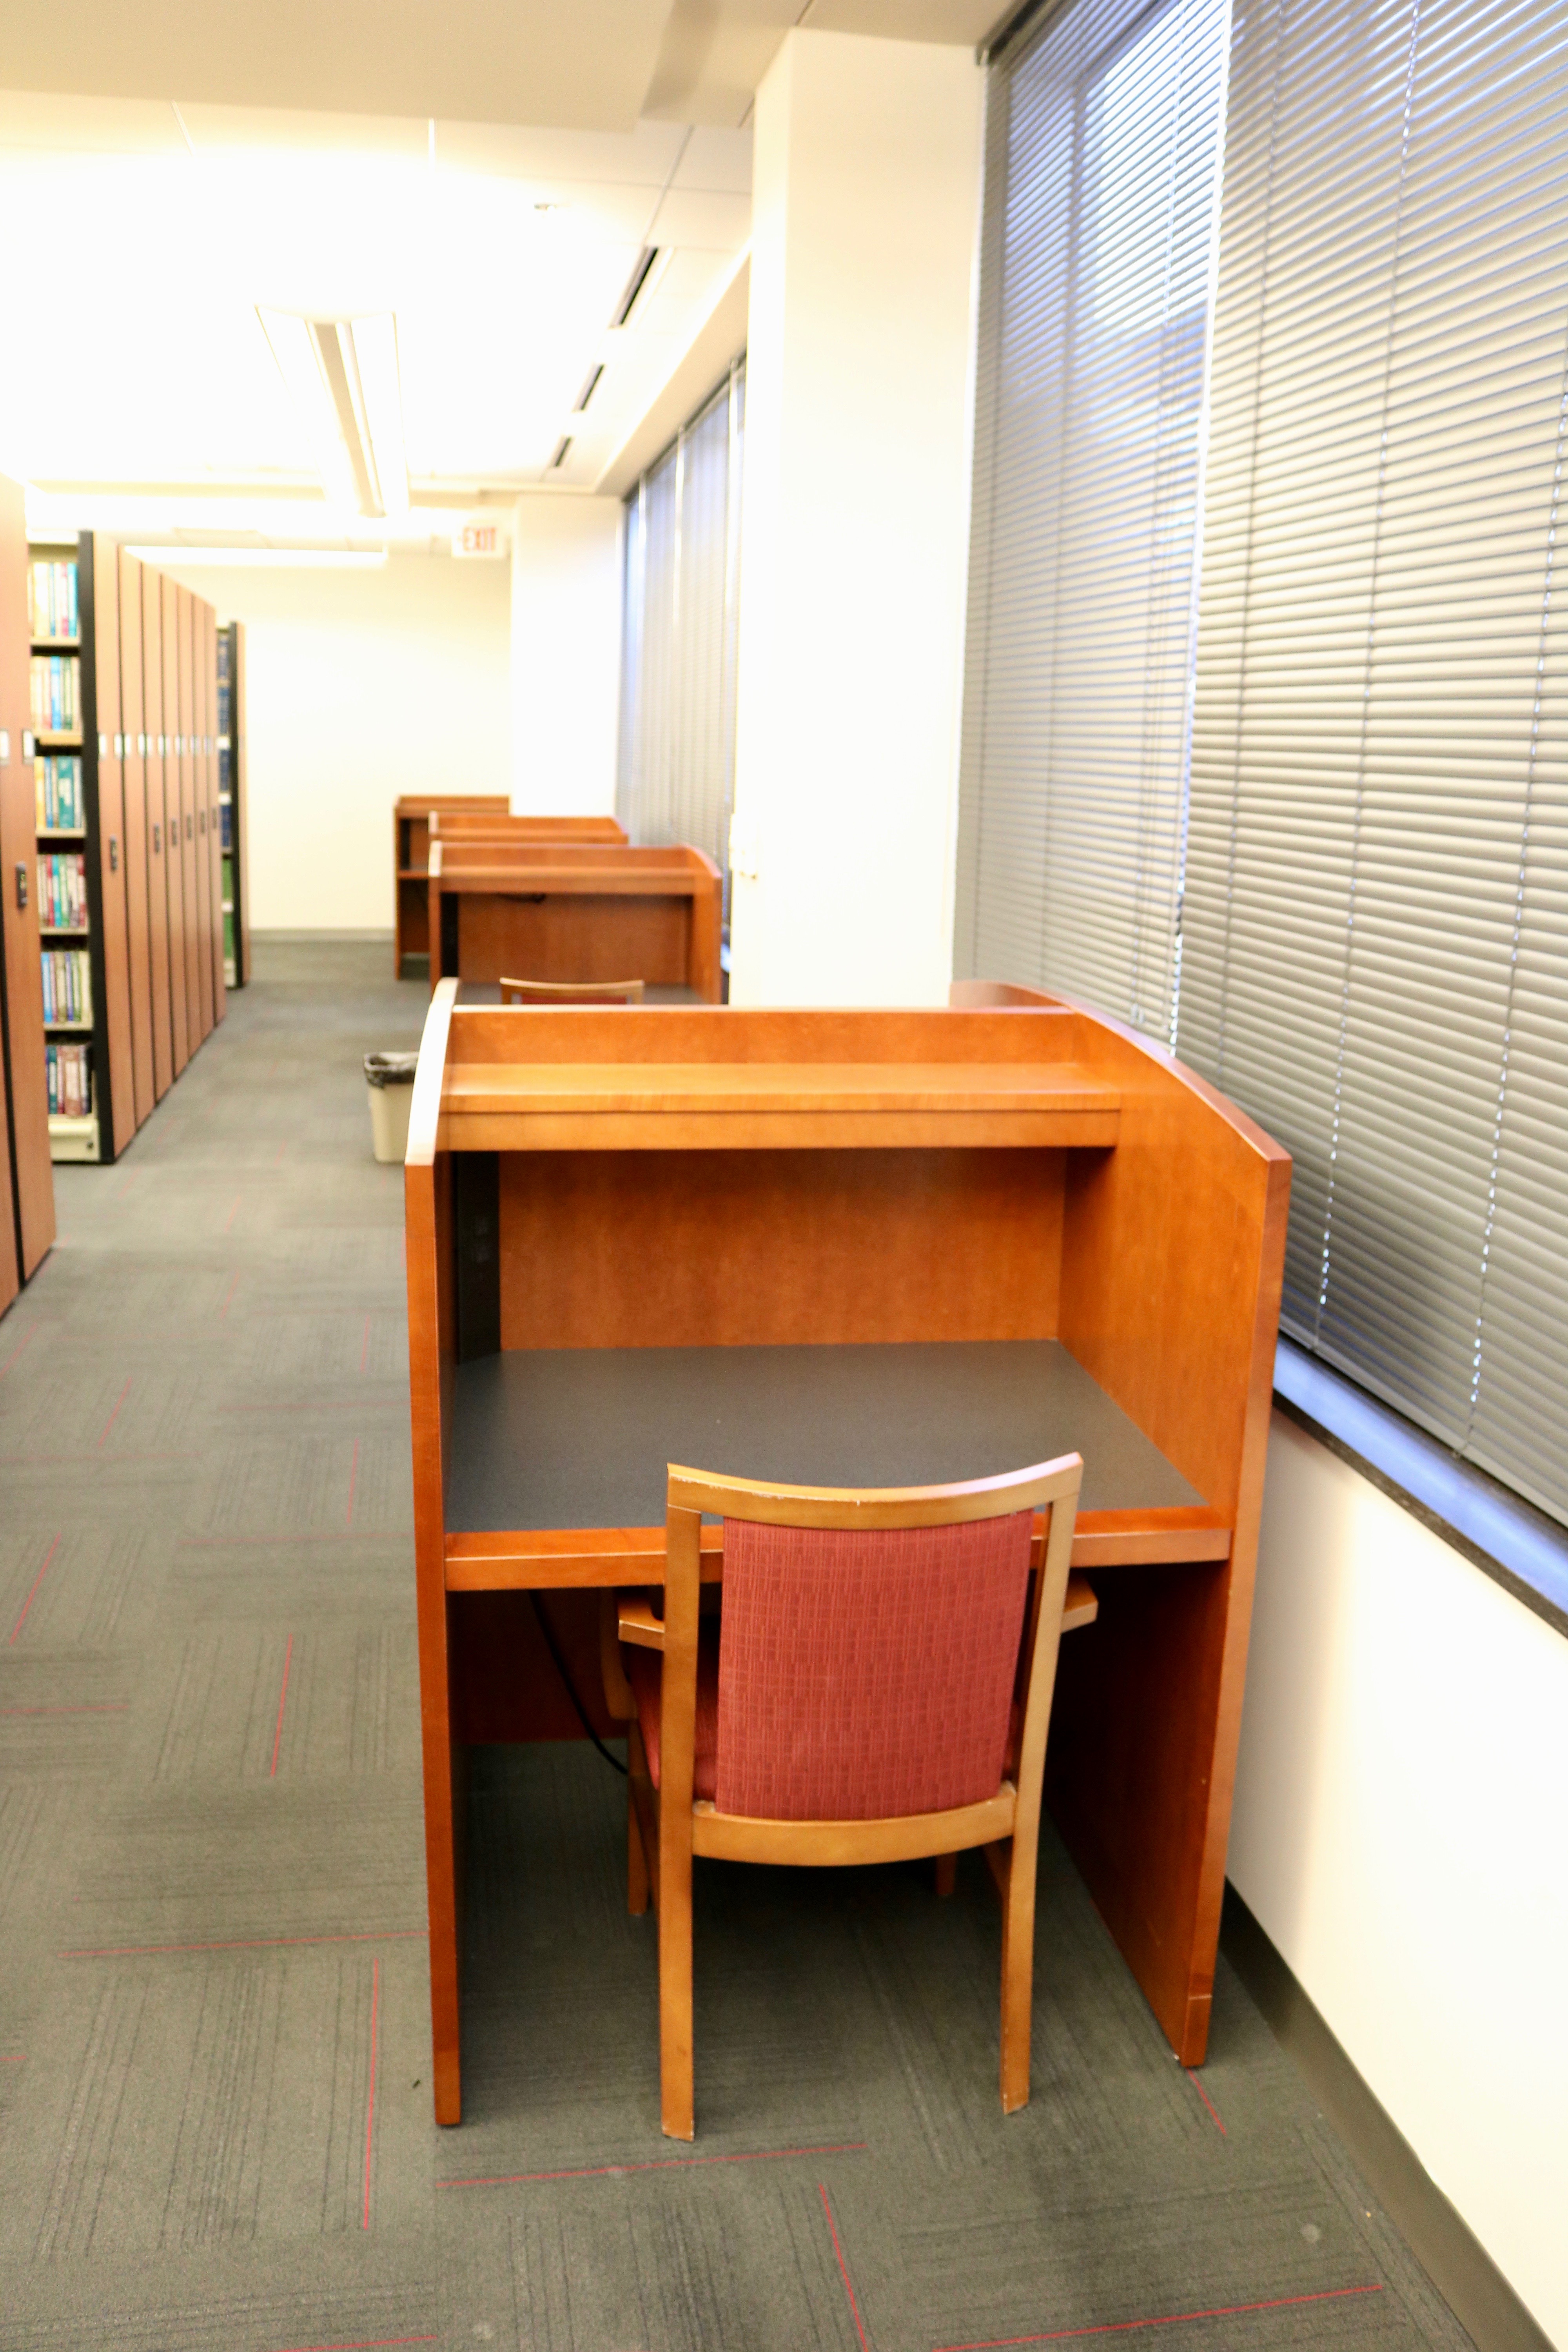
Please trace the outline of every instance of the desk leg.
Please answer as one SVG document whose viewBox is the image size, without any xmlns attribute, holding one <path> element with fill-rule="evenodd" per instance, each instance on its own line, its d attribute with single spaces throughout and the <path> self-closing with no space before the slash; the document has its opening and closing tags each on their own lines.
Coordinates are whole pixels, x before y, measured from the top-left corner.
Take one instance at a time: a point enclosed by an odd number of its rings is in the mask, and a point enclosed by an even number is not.
<svg viewBox="0 0 1568 2352">
<path fill-rule="evenodd" d="M 460 2038 L 460 1957 L 461 1854 L 465 1805 L 463 1754 L 451 1738 L 445 1595 L 439 1601 L 441 1622 L 427 1640 L 425 1608 L 420 1611 L 420 1658 L 435 2118 L 439 2124 L 457 2125 L 461 2119 Z"/>
</svg>

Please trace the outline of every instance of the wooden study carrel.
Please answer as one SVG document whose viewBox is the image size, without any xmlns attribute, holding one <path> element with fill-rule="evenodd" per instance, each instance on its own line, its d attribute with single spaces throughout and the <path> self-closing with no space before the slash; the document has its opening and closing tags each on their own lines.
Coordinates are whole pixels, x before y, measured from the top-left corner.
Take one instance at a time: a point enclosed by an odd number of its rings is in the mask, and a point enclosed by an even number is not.
<svg viewBox="0 0 1568 2352">
<path fill-rule="evenodd" d="M 503 976 L 566 983 L 640 979 L 654 987 L 689 992 L 700 1002 L 720 1003 L 722 883 L 717 866 L 703 852 L 686 845 L 640 846 L 576 840 L 456 839 L 432 837 L 428 860 L 430 977 L 492 984 Z"/>
<path fill-rule="evenodd" d="M 1095 1900 L 1184 2064 L 1200 2063 L 1206 2041 L 1259 1514 L 1289 1188 L 1289 1156 L 1167 1053 L 1068 1003 L 1037 1001 L 908 1012 L 461 1007 L 449 979 L 434 994 L 414 1090 L 405 1181 L 416 1555 L 437 2119 L 460 2119 L 459 1869 L 466 1747 L 578 1733 L 531 1613 L 537 1596 L 584 1704 L 598 1706 L 597 1589 L 661 1581 L 666 1463 L 801 1483 L 889 1486 L 977 1477 L 1079 1449 L 1086 1464 L 1073 1565 L 1095 1578 L 1100 1616 L 1062 1650 L 1047 1769 L 1050 1808 Z M 704 1531 L 705 1573 L 721 1577 L 721 1529 Z M 1038 1965 L 1051 1968 L 1048 1911 Z"/>
</svg>

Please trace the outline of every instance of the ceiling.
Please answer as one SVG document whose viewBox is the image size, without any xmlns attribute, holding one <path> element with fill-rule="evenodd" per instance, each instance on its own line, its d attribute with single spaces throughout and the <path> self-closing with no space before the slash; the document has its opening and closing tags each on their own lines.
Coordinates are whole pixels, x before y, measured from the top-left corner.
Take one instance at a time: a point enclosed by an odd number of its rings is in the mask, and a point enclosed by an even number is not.
<svg viewBox="0 0 1568 2352">
<path fill-rule="evenodd" d="M 266 11 L 212 7 L 210 0 L 76 0 L 68 44 L 33 0 L 0 0 L 0 212 L 33 259 L 13 274 L 13 321 L 32 360 L 0 374 L 0 467 L 33 485 L 37 524 L 257 544 L 447 544 L 454 512 L 524 492 L 621 489 L 673 398 L 710 361 L 716 377 L 739 337 L 750 215 L 752 94 L 789 26 L 972 42 L 996 10 L 957 0 L 273 0 Z M 326 505 L 305 422 L 293 407 L 257 313 L 259 308 L 323 318 L 395 314 L 412 510 L 399 522 L 348 517 Z M 658 256 L 624 327 L 612 324 L 647 248 Z"/>
</svg>

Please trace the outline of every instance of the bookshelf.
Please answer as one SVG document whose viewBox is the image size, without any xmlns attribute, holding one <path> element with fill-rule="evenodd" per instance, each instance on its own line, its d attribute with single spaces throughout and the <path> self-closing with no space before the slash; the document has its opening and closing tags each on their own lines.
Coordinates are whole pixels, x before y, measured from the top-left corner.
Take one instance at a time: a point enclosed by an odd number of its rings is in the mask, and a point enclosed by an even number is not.
<svg viewBox="0 0 1568 2352">
<path fill-rule="evenodd" d="M 208 604 L 95 532 L 61 544 L 35 543 L 28 551 L 33 847 L 49 1150 L 55 1160 L 112 1162 L 223 1014 L 223 979 L 216 914 L 218 833 L 216 617 Z"/>
<path fill-rule="evenodd" d="M 8 1304 L 47 1252 L 55 1236 L 55 1206 L 47 1122 L 36 858 L 30 677 L 31 646 L 25 498 L 21 485 L 0 478 L 0 1309 Z"/>
<path fill-rule="evenodd" d="M 250 976 L 246 813 L 245 650 L 243 624 L 231 620 L 216 628 L 216 656 L 219 807 L 221 824 L 222 975 L 226 987 L 244 987 Z"/>
<path fill-rule="evenodd" d="M 111 1074 L 107 1016 L 110 988 L 105 961 L 105 910 L 101 870 L 102 825 L 99 799 L 92 534 L 58 545 L 33 543 L 28 550 L 31 747 L 34 789 L 36 893 L 38 913 L 49 1146 L 56 1161 L 97 1161 L 114 1158 Z M 120 845 L 116 826 L 114 856 L 119 874 Z"/>
</svg>

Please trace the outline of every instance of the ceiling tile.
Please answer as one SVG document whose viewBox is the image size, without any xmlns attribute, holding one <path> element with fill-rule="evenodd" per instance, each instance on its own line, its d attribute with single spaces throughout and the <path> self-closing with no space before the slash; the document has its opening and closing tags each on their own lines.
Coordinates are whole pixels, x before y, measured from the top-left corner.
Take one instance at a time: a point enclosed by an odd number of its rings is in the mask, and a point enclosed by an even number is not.
<svg viewBox="0 0 1568 2352">
<path fill-rule="evenodd" d="M 0 148 L 18 148 L 66 152 L 185 152 L 185 142 L 173 108 L 166 99 L 135 100 L 0 89 Z"/>
<path fill-rule="evenodd" d="M 697 126 L 692 129 L 670 184 L 676 189 L 747 194 L 752 191 L 753 134 L 749 124 L 745 129 L 734 130 Z"/>
</svg>

